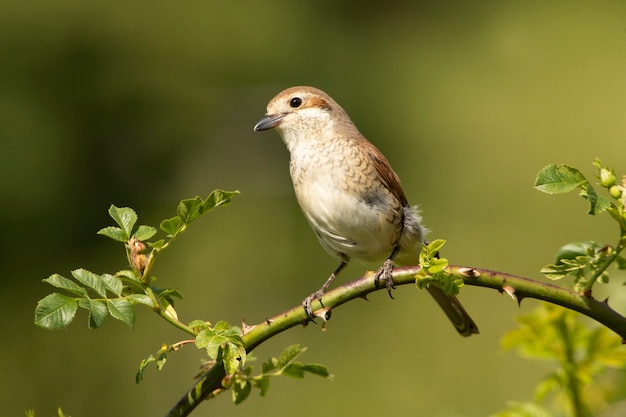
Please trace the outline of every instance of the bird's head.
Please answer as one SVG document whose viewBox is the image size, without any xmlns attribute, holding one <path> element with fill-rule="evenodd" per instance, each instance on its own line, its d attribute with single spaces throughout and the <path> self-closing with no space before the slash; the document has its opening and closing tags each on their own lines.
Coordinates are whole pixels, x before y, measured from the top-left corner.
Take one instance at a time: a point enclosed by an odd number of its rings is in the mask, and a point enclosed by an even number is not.
<svg viewBox="0 0 626 417">
<path fill-rule="evenodd" d="M 287 89 L 279 93 L 268 103 L 266 115 L 253 127 L 256 132 L 275 128 L 279 133 L 288 146 L 293 143 L 308 138 L 319 138 L 329 135 L 334 136 L 333 132 L 346 129 L 356 129 L 346 113 L 328 94 L 314 87 L 300 86 Z"/>
</svg>

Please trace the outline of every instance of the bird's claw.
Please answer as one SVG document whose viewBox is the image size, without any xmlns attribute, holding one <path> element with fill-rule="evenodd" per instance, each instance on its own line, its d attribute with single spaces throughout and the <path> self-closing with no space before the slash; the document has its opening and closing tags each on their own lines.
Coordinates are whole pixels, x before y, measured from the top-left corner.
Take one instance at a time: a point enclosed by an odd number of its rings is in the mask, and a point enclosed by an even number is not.
<svg viewBox="0 0 626 417">
<path fill-rule="evenodd" d="M 321 291 L 316 291 L 307 297 L 303 300 L 302 305 L 306 314 L 311 321 L 315 321 L 316 316 L 313 311 L 311 304 L 312 304 L 313 300 L 318 300 L 321 306 L 324 307 L 322 300 L 323 292 Z"/>
<path fill-rule="evenodd" d="M 390 297 L 393 298 L 391 291 L 395 289 L 395 285 L 392 274 L 393 268 L 393 262 L 391 259 L 387 259 L 379 269 L 376 274 L 376 286 L 378 287 L 382 286 L 380 284 L 382 280 L 386 288 Z"/>
</svg>

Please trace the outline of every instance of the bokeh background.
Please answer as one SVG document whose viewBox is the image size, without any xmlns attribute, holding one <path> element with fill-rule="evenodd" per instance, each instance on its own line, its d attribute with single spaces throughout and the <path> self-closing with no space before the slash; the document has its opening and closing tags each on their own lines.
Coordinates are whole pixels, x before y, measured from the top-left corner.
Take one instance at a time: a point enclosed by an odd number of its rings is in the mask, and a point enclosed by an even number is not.
<svg viewBox="0 0 626 417">
<path fill-rule="evenodd" d="M 111 223 L 106 211 L 110 204 L 135 207 L 143 224 L 154 224 L 173 215 L 177 201 L 219 188 L 241 190 L 231 206 L 200 219 L 158 262 L 158 286 L 178 288 L 186 297 L 178 306 L 180 318 L 256 322 L 295 305 L 323 282 L 336 264 L 318 244 L 295 203 L 288 172 L 288 155 L 276 132 L 253 133 L 252 129 L 271 97 L 288 86 L 306 84 L 324 89 L 343 105 L 364 134 L 385 153 L 400 176 L 411 203 L 420 204 L 432 237 L 448 239 L 445 254 L 453 263 L 484 267 L 536 278 L 562 243 L 581 240 L 614 241 L 616 233 L 609 218 L 587 216 L 585 202 L 574 195 L 546 196 L 532 189 L 535 173 L 548 163 L 569 163 L 592 177 L 595 156 L 626 173 L 626 9 L 623 1 L 446 1 L 344 2 L 246 1 L 139 2 L 6 0 L 0 4 L 0 196 L 2 287 L 0 294 L 0 400 L 4 415 L 20 416 L 29 407 L 42 416 L 55 415 L 57 405 L 73 417 L 125 415 L 163 416 L 190 385 L 203 354 L 190 347 L 172 356 L 162 373 L 150 368 L 139 387 L 133 380 L 140 361 L 161 346 L 186 337 L 140 307 L 135 330 L 111 319 L 98 331 L 87 330 L 84 310 L 68 331 L 48 332 L 32 325 L 35 303 L 53 289 L 40 281 L 56 271 L 66 276 L 79 266 L 98 272 L 112 272 L 124 267 L 122 247 L 94 232 Z M 521 307 L 491 289 L 466 288 L 461 297 L 481 328 L 481 336 L 462 340 L 426 295 L 403 287 L 392 302 L 384 292 L 336 311 L 324 334 L 318 327 L 295 328 L 256 350 L 260 361 L 295 342 L 310 347 L 302 360 L 327 364 L 336 377 L 332 382 L 309 376 L 305 381 L 274 380 L 267 399 L 254 394 L 244 404 L 233 407 L 228 394 L 202 405 L 194 415 L 267 416 L 363 415 L 484 416 L 503 408 L 508 400 L 530 400 L 536 380 L 553 369 L 550 363 L 529 362 L 499 348 L 500 337 L 515 325 L 515 316 L 537 304 L 530 300 Z M 339 281 L 361 276 L 364 267 L 350 266 Z M 617 309 L 626 310 L 625 297 L 611 296 Z M 617 293 L 624 277 L 615 275 Z"/>
</svg>

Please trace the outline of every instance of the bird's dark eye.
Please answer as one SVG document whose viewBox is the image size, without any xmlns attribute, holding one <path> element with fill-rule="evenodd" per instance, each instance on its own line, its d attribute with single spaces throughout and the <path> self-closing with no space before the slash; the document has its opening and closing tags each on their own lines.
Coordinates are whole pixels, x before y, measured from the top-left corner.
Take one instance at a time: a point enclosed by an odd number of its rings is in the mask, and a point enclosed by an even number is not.
<svg viewBox="0 0 626 417">
<path fill-rule="evenodd" d="M 298 97 L 295 97 L 290 100 L 289 104 L 292 108 L 296 108 L 300 107 L 302 103 L 302 99 Z"/>
</svg>

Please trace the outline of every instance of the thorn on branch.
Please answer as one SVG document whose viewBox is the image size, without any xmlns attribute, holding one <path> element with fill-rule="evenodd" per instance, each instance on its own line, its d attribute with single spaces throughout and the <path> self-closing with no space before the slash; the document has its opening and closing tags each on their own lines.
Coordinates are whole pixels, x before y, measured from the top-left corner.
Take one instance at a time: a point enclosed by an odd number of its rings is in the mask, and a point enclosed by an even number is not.
<svg viewBox="0 0 626 417">
<path fill-rule="evenodd" d="M 242 336 L 248 333 L 257 326 L 255 325 L 248 325 L 245 320 L 245 318 L 242 318 L 242 323 L 241 327 L 242 331 Z"/>
<path fill-rule="evenodd" d="M 322 308 L 317 310 L 312 314 L 317 317 L 322 319 L 322 331 L 326 331 L 326 325 L 327 321 L 331 318 L 332 313 L 330 308 Z"/>
<path fill-rule="evenodd" d="M 480 272 L 472 268 L 468 268 L 462 267 L 458 269 L 458 270 L 460 274 L 466 277 L 473 278 L 478 278 L 481 276 Z"/>
<path fill-rule="evenodd" d="M 520 305 L 521 307 L 521 303 L 524 297 L 522 296 L 517 296 L 515 288 L 505 285 L 500 290 L 501 293 L 505 293 L 510 296 L 513 300 L 517 301 L 519 307 Z"/>
<path fill-rule="evenodd" d="M 510 296 L 513 300 L 518 301 L 517 297 L 515 293 L 515 289 L 513 287 L 509 286 L 503 286 L 502 288 L 502 292 L 503 292 Z"/>
</svg>

